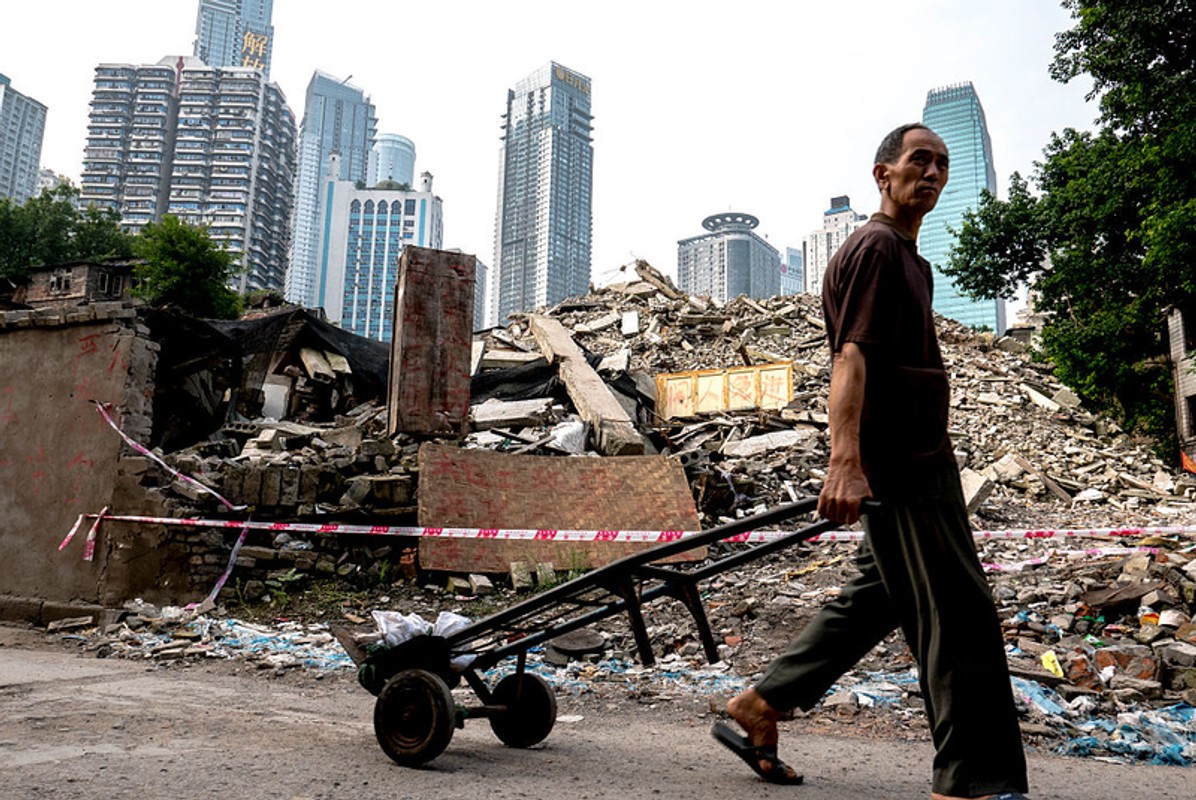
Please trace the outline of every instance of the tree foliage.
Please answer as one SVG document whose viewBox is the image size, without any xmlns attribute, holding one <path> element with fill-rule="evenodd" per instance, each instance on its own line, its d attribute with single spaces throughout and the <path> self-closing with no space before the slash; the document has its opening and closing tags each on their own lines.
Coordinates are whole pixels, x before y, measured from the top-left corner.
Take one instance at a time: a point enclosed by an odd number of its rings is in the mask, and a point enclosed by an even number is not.
<svg viewBox="0 0 1196 800">
<path fill-rule="evenodd" d="M 159 222 L 147 224 L 136 239 L 134 245 L 135 254 L 144 262 L 135 267 L 134 276 L 138 283 L 135 293 L 153 306 L 175 309 L 198 317 L 231 319 L 239 316 L 242 299 L 227 285 L 237 271 L 234 255 L 217 245 L 209 236 L 206 229 L 185 224 L 173 216 L 167 215 Z"/>
<path fill-rule="evenodd" d="M 78 190 L 68 185 L 62 185 L 53 190 L 46 190 L 20 205 L 10 198 L 0 198 L 0 277 L 23 279 L 32 267 L 106 258 L 129 258 L 132 253 L 132 237 L 120 230 L 118 214 L 110 210 L 103 211 L 90 207 L 82 211 L 77 208 Z"/>
<path fill-rule="evenodd" d="M 1130 427 L 1173 442 L 1174 422 L 1165 317 L 1170 308 L 1190 305 L 1196 296 L 1196 79 L 1196 4 L 1189 0 L 1063 0 L 1076 26 L 1056 36 L 1056 56 L 1050 68 L 1052 77 L 1065 82 L 1084 74 L 1091 76 L 1101 110 L 1096 132 L 1063 131 L 1052 135 L 1034 175 L 1037 197 L 1018 174 L 1013 176 L 1007 201 L 988 196 L 966 218 L 946 273 L 974 297 L 1008 296 L 1016 285 L 1030 281 L 1037 309 L 1047 315 L 1042 342 L 1060 377 L 1096 406 L 1115 412 Z"/>
</svg>

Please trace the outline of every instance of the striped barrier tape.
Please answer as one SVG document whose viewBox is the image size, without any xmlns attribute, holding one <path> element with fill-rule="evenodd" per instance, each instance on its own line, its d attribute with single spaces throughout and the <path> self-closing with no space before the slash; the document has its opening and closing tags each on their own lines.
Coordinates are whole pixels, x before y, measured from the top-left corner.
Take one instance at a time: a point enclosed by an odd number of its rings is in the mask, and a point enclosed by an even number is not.
<svg viewBox="0 0 1196 800">
<path fill-rule="evenodd" d="M 171 467 L 150 450 L 127 435 L 116 423 L 108 412 L 105 402 L 93 401 L 100 415 L 133 450 L 154 461 L 174 477 L 195 487 L 201 491 L 215 497 L 228 511 L 243 511 L 246 505 L 235 505 L 214 490 L 193 478 L 178 471 Z M 237 558 L 250 530 L 247 523 L 242 525 L 239 536 L 233 547 L 226 568 L 205 600 L 212 603 L 230 577 Z M 106 518 L 107 506 L 97 517 L 86 539 L 83 556 L 84 560 L 91 561 L 94 556 L 95 544 L 101 519 Z M 79 521 L 59 547 L 60 551 L 67 546 L 79 526 Z M 199 604 L 192 604 L 189 608 Z"/>
<path fill-rule="evenodd" d="M 656 543 L 670 542 L 696 535 L 699 531 L 525 529 L 469 528 L 254 521 L 211 518 L 176 518 L 130 515 L 84 514 L 79 519 L 102 519 L 121 522 L 203 528 L 242 528 L 261 531 L 314 534 L 359 535 L 580 542 L 623 542 Z M 976 531 L 973 536 L 978 540 L 1012 539 L 1131 538 L 1196 534 L 1196 526 Z M 743 532 L 722 540 L 733 543 L 762 543 L 776 540 L 797 532 L 789 530 Z M 811 542 L 860 541 L 865 535 L 857 531 L 832 531 L 810 538 Z"/>
<path fill-rule="evenodd" d="M 174 518 L 128 515 L 109 515 L 107 506 L 100 513 L 80 515 L 57 549 L 63 551 L 74 537 L 86 518 L 94 521 L 85 538 L 83 559 L 93 561 L 100 523 L 104 520 L 135 523 L 212 528 L 239 528 L 240 532 L 230 554 L 227 566 L 206 599 L 213 602 L 228 580 L 250 530 L 300 533 L 459 538 L 577 542 L 619 542 L 664 543 L 695 535 L 698 531 L 649 531 L 469 528 L 358 525 L 335 523 L 256 522 L 249 520 Z M 975 539 L 1067 539 L 1081 537 L 1106 538 L 1187 535 L 1196 533 L 1196 526 L 980 531 L 974 533 Z M 102 417 L 133 450 L 152 460 L 173 476 L 214 497 L 229 511 L 243 511 L 247 506 L 234 504 L 206 485 L 172 468 L 147 448 L 130 438 L 115 422 L 103 402 L 95 401 L 96 408 Z M 734 543 L 763 543 L 789 536 L 796 531 L 750 531 L 728 537 L 722 541 Z M 865 535 L 857 531 L 832 531 L 810 538 L 811 542 L 860 541 Z M 1153 548 L 1106 548 L 1081 551 L 1087 555 L 1109 554 L 1113 551 L 1153 552 Z M 985 568 L 1002 569 L 1000 565 L 991 564 Z"/>
</svg>

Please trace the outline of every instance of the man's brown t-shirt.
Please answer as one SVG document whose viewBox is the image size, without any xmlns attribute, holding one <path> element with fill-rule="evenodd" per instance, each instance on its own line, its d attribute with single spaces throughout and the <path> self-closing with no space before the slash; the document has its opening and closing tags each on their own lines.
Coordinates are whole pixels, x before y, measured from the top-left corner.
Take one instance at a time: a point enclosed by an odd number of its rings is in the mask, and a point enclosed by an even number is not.
<svg viewBox="0 0 1196 800">
<path fill-rule="evenodd" d="M 934 466 L 956 463 L 947 431 L 949 387 L 936 336 L 932 308 L 932 273 L 929 263 L 917 254 L 915 242 L 898 230 L 888 216 L 877 214 L 850 236 L 831 259 L 824 278 L 822 303 L 831 351 L 837 354 L 848 341 L 860 346 L 866 360 L 865 400 L 861 422 L 861 454 L 865 471 L 874 491 L 897 487 Z"/>
</svg>

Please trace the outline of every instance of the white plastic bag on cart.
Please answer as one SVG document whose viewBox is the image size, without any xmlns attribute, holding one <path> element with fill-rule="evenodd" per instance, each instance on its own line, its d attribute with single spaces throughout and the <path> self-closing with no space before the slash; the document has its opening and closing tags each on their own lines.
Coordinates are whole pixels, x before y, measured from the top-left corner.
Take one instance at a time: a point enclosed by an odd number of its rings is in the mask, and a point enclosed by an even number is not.
<svg viewBox="0 0 1196 800">
<path fill-rule="evenodd" d="M 374 610 L 372 614 L 376 624 L 386 643 L 392 647 L 420 635 L 432 634 L 433 626 L 417 614 L 405 615 L 399 612 Z"/>
<path fill-rule="evenodd" d="M 471 619 L 455 613 L 442 611 L 438 616 L 433 628 L 433 634 L 438 636 L 447 637 L 471 624 Z M 450 664 L 456 671 L 462 671 L 474 660 L 475 656 L 469 655 L 462 655 L 450 660 Z"/>
<path fill-rule="evenodd" d="M 429 623 L 417 614 L 403 614 L 399 612 L 374 610 L 372 614 L 379 631 L 387 645 L 392 647 L 421 635 L 431 635 L 447 637 L 471 624 L 472 620 L 461 615 L 450 612 L 441 612 L 434 623 Z M 474 656 L 465 655 L 452 659 L 449 664 L 458 671 L 465 669 L 472 661 Z"/>
</svg>

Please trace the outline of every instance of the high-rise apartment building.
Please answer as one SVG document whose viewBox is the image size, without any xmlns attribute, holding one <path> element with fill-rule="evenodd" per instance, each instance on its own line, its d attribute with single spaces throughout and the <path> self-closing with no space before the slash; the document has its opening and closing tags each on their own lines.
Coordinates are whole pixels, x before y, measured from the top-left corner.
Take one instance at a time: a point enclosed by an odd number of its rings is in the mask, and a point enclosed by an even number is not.
<svg viewBox="0 0 1196 800">
<path fill-rule="evenodd" d="M 140 65 L 105 63 L 96 67 L 81 182 L 81 202 L 116 211 L 120 215 L 123 227 L 134 232 L 163 215 L 169 191 L 170 163 L 173 157 L 174 129 L 178 110 L 176 65 L 167 58 L 157 65 Z"/>
<path fill-rule="evenodd" d="M 414 187 L 414 167 L 416 156 L 415 144 L 408 138 L 396 134 L 382 133 L 377 135 L 369 153 L 366 182 L 367 187 L 373 187 L 385 181 Z"/>
<path fill-rule="evenodd" d="M 273 0 L 199 0 L 194 55 L 211 67 L 247 67 L 261 70 L 267 81 L 269 77 L 273 38 L 272 11 Z"/>
<path fill-rule="evenodd" d="M 0 197 L 10 197 L 20 203 L 37 194 L 41 152 L 47 111 L 45 105 L 13 89 L 7 76 L 0 74 Z"/>
<path fill-rule="evenodd" d="M 410 191 L 390 188 L 358 188 L 356 181 L 339 179 L 340 157 L 334 153 L 330 158 L 322 200 L 321 219 L 326 220 L 320 252 L 317 304 L 324 309 L 328 319 L 359 335 L 382 341 L 391 341 L 394 297 L 400 255 L 407 245 L 441 249 L 443 240 L 442 201 L 432 193 L 432 174 L 422 172 L 418 189 Z"/>
<path fill-rule="evenodd" d="M 591 272 L 593 153 L 590 78 L 552 62 L 517 83 L 508 94 L 503 123 L 498 202 L 490 319 L 501 325 L 511 312 L 535 309 L 587 291 Z"/>
<path fill-rule="evenodd" d="M 804 255 L 801 249 L 786 247 L 784 257 L 780 265 L 780 294 L 785 295 L 801 293 L 805 291 Z"/>
<path fill-rule="evenodd" d="M 327 184 L 328 165 L 332 154 L 339 155 L 336 179 L 364 183 L 367 178 L 367 166 L 376 135 L 376 112 L 370 98 L 358 87 L 321 71 L 316 71 L 309 82 L 299 137 L 299 162 L 294 194 L 293 244 L 286 276 L 286 296 L 288 301 L 307 307 L 317 307 L 322 226 L 321 209 L 326 207 L 322 196 Z"/>
<path fill-rule="evenodd" d="M 691 294 L 707 296 L 721 302 L 742 295 L 755 298 L 765 298 L 777 295 L 780 290 L 780 255 L 776 248 L 754 232 L 759 223 L 757 218 L 748 214 L 728 212 L 707 217 L 701 224 L 710 233 L 678 241 L 678 284 L 680 289 Z"/>
<path fill-rule="evenodd" d="M 928 92 L 922 121 L 944 140 L 950 155 L 949 180 L 935 207 L 923 220 L 919 240 L 919 252 L 931 263 L 934 270 L 934 311 L 972 327 L 983 327 L 1002 335 L 1006 327 L 1004 300 L 973 300 L 962 294 L 940 270 L 947 262 L 957 237 L 949 229 L 960 230 L 964 213 L 978 206 L 982 190 L 996 193 L 996 182 L 991 143 L 982 106 L 971 81 L 935 89 Z"/>
<path fill-rule="evenodd" d="M 40 194 L 44 190 L 48 190 L 52 191 L 63 185 L 71 184 L 70 179 L 63 175 L 59 174 L 48 168 L 41 168 L 39 171 L 36 194 Z"/>
<path fill-rule="evenodd" d="M 475 289 L 473 309 L 473 324 L 475 330 L 480 330 L 486 327 L 489 269 L 488 265 L 480 259 L 475 259 Z"/>
<path fill-rule="evenodd" d="M 281 290 L 289 245 L 295 158 L 295 120 L 280 89 L 252 68 L 214 68 L 190 57 L 167 57 L 156 65 L 105 64 L 97 65 L 81 185 L 81 202 L 118 211 L 124 228 L 133 232 L 169 213 L 190 224 L 207 225 L 212 238 L 236 254 L 242 268 L 234 287 L 240 291 L 255 289 Z"/>
<path fill-rule="evenodd" d="M 805 260 L 805 291 L 817 295 L 821 295 L 823 278 L 831 257 L 849 236 L 867 221 L 867 216 L 856 212 L 851 208 L 849 196 L 838 196 L 830 198 L 830 206 L 824 213 L 822 227 L 808 235 L 804 242 Z"/>
</svg>

